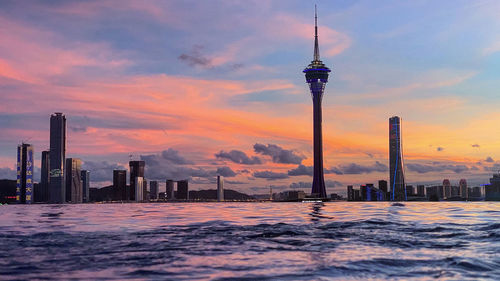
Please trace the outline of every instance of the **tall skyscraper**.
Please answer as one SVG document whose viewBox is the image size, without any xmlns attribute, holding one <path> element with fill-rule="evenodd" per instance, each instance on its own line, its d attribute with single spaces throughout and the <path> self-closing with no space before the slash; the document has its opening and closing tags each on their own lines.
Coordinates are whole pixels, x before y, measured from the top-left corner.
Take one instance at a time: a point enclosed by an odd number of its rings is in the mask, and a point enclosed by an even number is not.
<svg viewBox="0 0 500 281">
<path fill-rule="evenodd" d="M 82 188 L 82 200 L 85 204 L 86 203 L 90 201 L 89 195 L 90 183 L 90 171 L 86 170 L 81 170 Z"/>
<path fill-rule="evenodd" d="M 128 200 L 135 200 L 136 189 L 135 191 L 136 184 L 135 181 L 136 177 L 139 177 L 144 178 L 144 172 L 145 162 L 143 161 L 131 161 L 129 162 L 130 174 L 130 182 L 128 196 L 129 196 Z M 141 189 L 142 187 L 142 182 L 141 184 Z"/>
<path fill-rule="evenodd" d="M 188 180 L 182 180 L 177 182 L 177 194 L 176 198 L 179 199 L 189 200 L 189 199 Z"/>
<path fill-rule="evenodd" d="M 49 191 L 50 169 L 50 151 L 42 151 L 41 160 L 41 174 L 39 186 L 40 191 L 39 194 L 40 194 L 40 198 L 35 198 L 37 202 L 48 202 L 49 198 L 48 197 Z"/>
<path fill-rule="evenodd" d="M 49 194 L 49 203 L 64 203 L 66 198 L 65 191 L 65 174 L 64 169 L 65 163 L 66 141 L 66 117 L 61 113 L 56 113 L 50 116 L 50 159 L 49 163 L 50 167 Z"/>
<path fill-rule="evenodd" d="M 127 170 L 113 170 L 113 188 L 114 198 L 117 200 L 127 200 L 129 196 L 127 192 L 126 177 Z"/>
<path fill-rule="evenodd" d="M 65 170 L 66 178 L 66 202 L 79 203 L 83 203 L 83 192 L 81 174 L 81 160 L 77 158 L 66 158 L 66 166 Z"/>
<path fill-rule="evenodd" d="M 319 198 L 327 198 L 327 196 L 324 179 L 323 162 L 322 135 L 322 99 L 325 87 L 328 80 L 329 73 L 331 71 L 320 59 L 317 22 L 317 14 L 315 11 L 315 31 L 314 54 L 312 62 L 302 71 L 305 75 L 306 81 L 309 85 L 311 95 L 313 102 L 313 135 L 314 165 L 313 181 L 312 186 L 311 196 Z"/>
<path fill-rule="evenodd" d="M 392 201 L 403 201 L 407 199 L 405 187 L 404 170 L 402 147 L 401 119 L 401 118 L 395 115 L 389 119 L 389 147 L 390 169 L 390 186 L 391 190 L 390 193 Z"/>
<path fill-rule="evenodd" d="M 173 199 L 175 198 L 174 193 L 174 181 L 172 180 L 167 180 L 166 183 L 166 199 Z"/>
<path fill-rule="evenodd" d="M 33 147 L 31 144 L 27 144 L 23 143 L 17 147 L 17 171 L 16 194 L 16 202 L 24 204 L 31 204 L 33 200 L 33 168 L 34 164 L 33 151 Z"/>
<path fill-rule="evenodd" d="M 158 199 L 158 181 L 150 181 L 150 187 L 149 198 L 152 199 Z"/>
<path fill-rule="evenodd" d="M 224 201 L 224 177 L 220 175 L 217 175 L 217 199 L 219 202 Z"/>
</svg>

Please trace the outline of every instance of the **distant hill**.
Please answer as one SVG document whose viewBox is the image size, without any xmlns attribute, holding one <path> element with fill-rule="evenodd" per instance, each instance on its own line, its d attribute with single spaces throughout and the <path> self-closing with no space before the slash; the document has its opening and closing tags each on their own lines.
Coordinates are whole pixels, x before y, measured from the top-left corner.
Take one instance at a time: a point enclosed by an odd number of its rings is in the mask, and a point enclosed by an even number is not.
<svg viewBox="0 0 500 281">
<path fill-rule="evenodd" d="M 211 190 L 210 190 L 189 191 L 189 199 L 192 200 L 217 200 L 217 190 L 213 189 Z M 255 198 L 249 195 L 232 190 L 228 189 L 227 189 L 225 190 L 224 191 L 224 199 L 227 200 L 254 200 Z"/>
</svg>

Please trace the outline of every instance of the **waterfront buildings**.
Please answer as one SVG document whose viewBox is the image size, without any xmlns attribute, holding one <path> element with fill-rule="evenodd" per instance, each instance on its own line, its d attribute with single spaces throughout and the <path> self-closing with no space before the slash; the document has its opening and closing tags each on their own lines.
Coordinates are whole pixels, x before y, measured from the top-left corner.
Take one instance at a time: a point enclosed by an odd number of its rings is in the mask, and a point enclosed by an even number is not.
<svg viewBox="0 0 500 281">
<path fill-rule="evenodd" d="M 129 189 L 130 189 L 127 193 L 128 198 L 126 199 L 129 200 L 135 200 L 135 199 L 136 189 L 135 191 L 136 184 L 135 180 L 137 177 L 141 177 L 141 182 L 144 177 L 144 172 L 145 162 L 143 161 L 131 161 L 129 162 L 130 174 L 130 182 Z M 141 189 L 142 187 L 142 182 L 141 184 Z"/>
<path fill-rule="evenodd" d="M 113 195 L 116 200 L 128 200 L 128 196 L 127 190 L 126 179 L 127 171 L 125 170 L 113 170 Z"/>
<path fill-rule="evenodd" d="M 143 177 L 135 177 L 133 183 L 134 181 L 134 189 L 135 193 L 134 196 L 134 200 L 137 202 L 141 202 L 143 199 L 143 185 L 144 181 Z"/>
<path fill-rule="evenodd" d="M 77 158 L 67 158 L 66 161 L 65 174 L 66 172 L 66 202 L 79 203 L 83 203 L 83 192 L 81 174 L 81 160 Z"/>
<path fill-rule="evenodd" d="M 460 196 L 465 199 L 468 199 L 468 192 L 467 183 L 466 179 L 461 179 L 459 182 L 459 184 Z"/>
<path fill-rule="evenodd" d="M 159 190 L 158 187 L 158 181 L 150 181 L 150 190 L 149 197 L 151 200 L 155 200 L 158 199 Z"/>
<path fill-rule="evenodd" d="M 174 193 L 174 181 L 172 180 L 166 180 L 166 190 L 165 195 L 166 199 L 170 199 L 170 200 L 175 198 Z"/>
<path fill-rule="evenodd" d="M 451 194 L 451 183 L 449 179 L 444 179 L 443 182 L 443 192 L 444 192 L 442 197 L 446 199 L 452 197 Z"/>
<path fill-rule="evenodd" d="M 89 198 L 90 182 L 90 171 L 86 170 L 81 170 L 82 188 L 82 200 L 84 203 L 89 202 L 90 196 Z"/>
<path fill-rule="evenodd" d="M 189 199 L 188 180 L 182 180 L 177 182 L 177 194 L 176 199 L 186 200 L 190 200 Z"/>
<path fill-rule="evenodd" d="M 495 173 L 491 179 L 490 177 L 490 184 L 485 186 L 485 200 L 490 201 L 500 201 L 500 173 L 496 174 Z"/>
<path fill-rule="evenodd" d="M 390 197 L 392 201 L 403 201 L 407 199 L 405 187 L 404 168 L 402 147 L 401 118 L 397 116 L 389 118 L 389 144 L 390 178 Z"/>
<path fill-rule="evenodd" d="M 322 99 L 329 74 L 331 71 L 320 59 L 318 37 L 317 16 L 315 13 L 315 31 L 314 52 L 313 59 L 309 65 L 304 70 L 306 81 L 309 85 L 311 95 L 313 102 L 313 148 L 314 152 L 313 173 L 313 179 L 311 195 L 312 197 L 321 198 L 327 198 L 326 190 L 324 181 L 323 160 L 322 131 Z"/>
<path fill-rule="evenodd" d="M 65 164 L 66 144 L 66 117 L 61 113 L 54 113 L 50 119 L 50 159 L 49 164 L 50 169 L 49 190 L 49 203 L 64 203 L 66 198 L 65 177 L 65 172 L 64 168 Z"/>
<path fill-rule="evenodd" d="M 50 151 L 42 151 L 41 158 L 41 174 L 40 179 L 38 196 L 34 197 L 37 202 L 48 202 L 49 200 L 49 192 L 50 170 Z"/>
<path fill-rule="evenodd" d="M 33 173 L 34 161 L 33 152 L 34 154 L 33 145 L 23 143 L 17 147 L 17 170 L 16 193 L 16 202 L 24 204 L 31 204 L 33 201 Z"/>
<path fill-rule="evenodd" d="M 219 202 L 224 201 L 224 180 L 223 176 L 218 175 L 217 178 L 217 199 Z"/>
</svg>

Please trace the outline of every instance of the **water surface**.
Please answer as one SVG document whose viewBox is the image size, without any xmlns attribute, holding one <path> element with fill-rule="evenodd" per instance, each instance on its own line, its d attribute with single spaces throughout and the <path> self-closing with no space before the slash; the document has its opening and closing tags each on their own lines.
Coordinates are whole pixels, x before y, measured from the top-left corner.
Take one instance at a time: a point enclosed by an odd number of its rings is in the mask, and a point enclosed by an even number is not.
<svg viewBox="0 0 500 281">
<path fill-rule="evenodd" d="M 500 202 L 410 202 L 400 206 L 393 206 L 388 202 L 330 202 L 324 203 L 161 203 L 139 204 L 18 205 L 0 206 L 0 279 L 104 279 L 217 280 L 298 280 L 401 279 L 500 280 Z"/>
</svg>

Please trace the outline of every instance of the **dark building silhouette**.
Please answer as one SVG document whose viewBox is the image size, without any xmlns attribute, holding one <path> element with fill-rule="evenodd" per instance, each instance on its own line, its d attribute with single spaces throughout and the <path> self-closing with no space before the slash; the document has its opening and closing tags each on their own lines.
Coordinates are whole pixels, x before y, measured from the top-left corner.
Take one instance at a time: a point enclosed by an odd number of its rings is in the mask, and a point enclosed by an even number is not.
<svg viewBox="0 0 500 281">
<path fill-rule="evenodd" d="M 187 200 L 189 200 L 188 181 L 189 180 L 182 180 L 177 182 L 177 194 L 176 199 Z"/>
<path fill-rule="evenodd" d="M 490 184 L 485 186 L 485 200 L 488 201 L 500 201 L 500 173 L 498 174 L 494 174 L 492 178 L 490 178 Z"/>
<path fill-rule="evenodd" d="M 413 186 L 414 185 L 407 185 L 406 188 L 406 192 L 407 196 L 414 196 L 415 194 L 415 190 Z"/>
<path fill-rule="evenodd" d="M 354 190 L 352 185 L 348 185 L 347 188 L 347 200 L 350 201 L 354 201 Z"/>
<path fill-rule="evenodd" d="M 127 200 L 128 196 L 127 190 L 126 179 L 127 171 L 125 170 L 113 170 L 113 182 L 114 198 L 117 200 Z"/>
<path fill-rule="evenodd" d="M 16 202 L 23 204 L 31 204 L 33 201 L 33 172 L 34 160 L 33 153 L 34 153 L 32 144 L 22 144 L 17 146 L 17 170 L 16 193 Z"/>
<path fill-rule="evenodd" d="M 144 173 L 145 161 L 131 161 L 129 162 L 130 174 L 130 179 L 129 184 L 130 182 L 129 189 L 131 189 L 127 192 L 128 196 L 127 200 L 135 200 L 135 196 L 136 192 L 135 188 L 136 186 L 135 179 L 138 177 L 144 178 Z"/>
<path fill-rule="evenodd" d="M 81 175 L 81 160 L 77 158 L 67 158 L 66 161 L 66 167 L 65 171 L 66 177 L 66 202 L 79 203 L 83 203 L 83 191 Z"/>
<path fill-rule="evenodd" d="M 41 160 L 41 174 L 39 186 L 39 191 L 37 195 L 35 198 L 37 202 L 48 202 L 49 198 L 48 197 L 49 191 L 50 169 L 49 170 L 50 164 L 50 152 L 48 151 L 42 151 Z"/>
<path fill-rule="evenodd" d="M 86 170 L 81 170 L 82 189 L 82 200 L 85 204 L 86 203 L 90 201 L 90 193 L 89 195 L 90 189 L 90 171 Z"/>
<path fill-rule="evenodd" d="M 49 164 L 50 169 L 49 190 L 49 203 L 64 203 L 66 198 L 65 177 L 65 173 L 64 168 L 65 164 L 66 140 L 66 117 L 61 113 L 56 113 L 50 116 L 50 159 Z"/>
<path fill-rule="evenodd" d="M 420 197 L 425 197 L 425 186 L 423 185 L 417 185 L 417 196 Z"/>
<path fill-rule="evenodd" d="M 153 200 L 158 199 L 158 181 L 150 181 L 150 187 L 149 198 Z"/>
<path fill-rule="evenodd" d="M 148 183 L 147 179 L 143 178 L 143 188 L 142 197 L 143 195 L 142 201 L 149 201 Z"/>
<path fill-rule="evenodd" d="M 324 179 L 323 162 L 322 128 L 322 99 L 325 87 L 328 80 L 330 70 L 320 59 L 318 38 L 317 17 L 315 13 L 315 32 L 314 53 L 313 60 L 303 71 L 305 74 L 306 81 L 309 85 L 311 95 L 313 102 L 313 135 L 314 165 L 313 179 L 311 195 L 312 197 L 323 198 L 327 198 L 327 196 Z"/>
<path fill-rule="evenodd" d="M 174 193 L 174 181 L 172 180 L 166 180 L 166 190 L 165 195 L 166 199 L 173 199 L 175 198 Z"/>
<path fill-rule="evenodd" d="M 389 118 L 389 143 L 390 177 L 390 193 L 392 201 L 403 201 L 407 199 L 406 195 L 404 173 L 404 168 L 402 148 L 401 118 L 397 116 Z"/>
<path fill-rule="evenodd" d="M 386 180 L 379 180 L 378 183 L 378 188 L 382 193 L 383 191 L 384 200 L 389 200 L 390 196 L 389 195 L 388 184 Z"/>
</svg>

